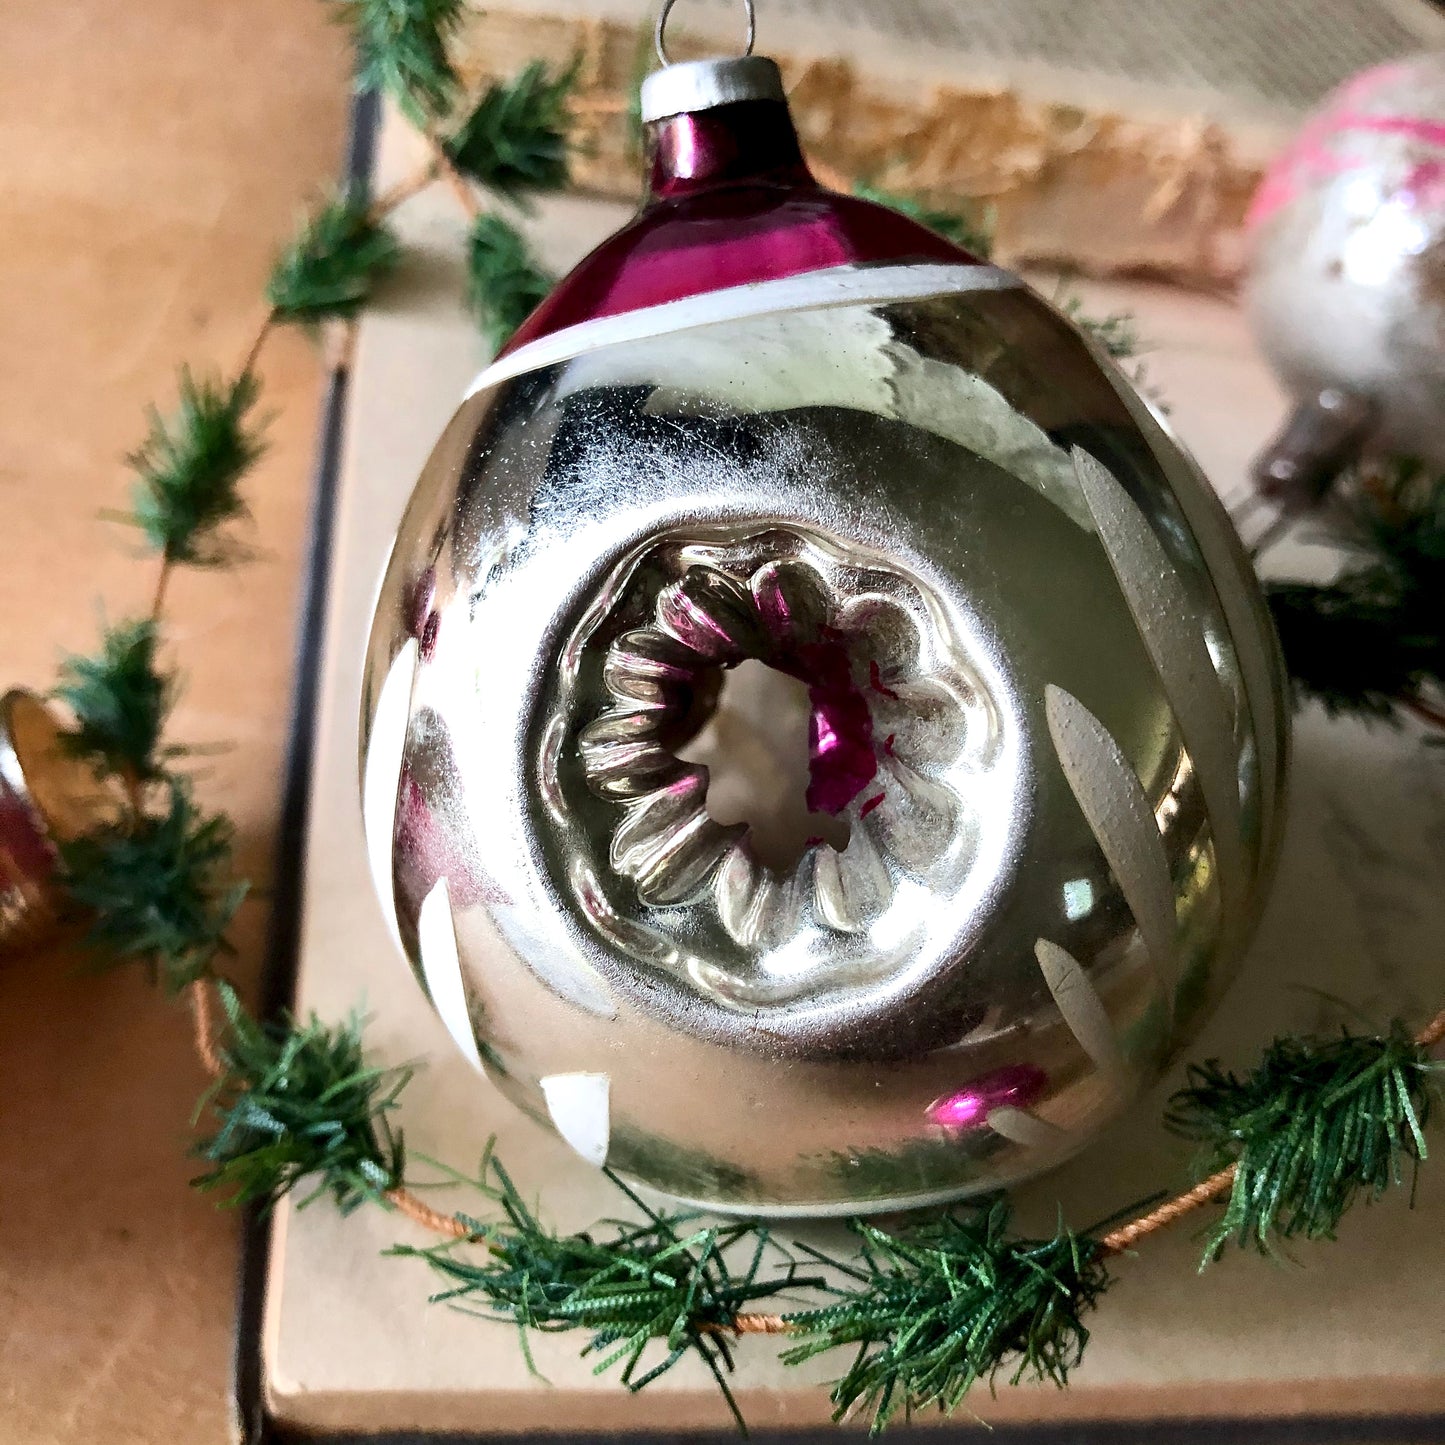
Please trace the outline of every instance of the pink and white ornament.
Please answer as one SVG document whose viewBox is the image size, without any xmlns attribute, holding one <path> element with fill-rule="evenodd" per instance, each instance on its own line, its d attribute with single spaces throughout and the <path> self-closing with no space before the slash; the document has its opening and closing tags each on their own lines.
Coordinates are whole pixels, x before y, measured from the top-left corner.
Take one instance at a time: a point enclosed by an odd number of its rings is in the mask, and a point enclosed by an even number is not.
<svg viewBox="0 0 1445 1445">
<path fill-rule="evenodd" d="M 1445 53 L 1432 53 L 1368 69 L 1332 94 L 1270 168 L 1248 215 L 1252 251 L 1247 288 L 1248 307 L 1260 342 L 1299 406 L 1289 428 L 1258 464 L 1264 487 L 1303 501 L 1323 490 L 1334 471 L 1363 449 L 1403 453 L 1445 464 Z"/>
</svg>

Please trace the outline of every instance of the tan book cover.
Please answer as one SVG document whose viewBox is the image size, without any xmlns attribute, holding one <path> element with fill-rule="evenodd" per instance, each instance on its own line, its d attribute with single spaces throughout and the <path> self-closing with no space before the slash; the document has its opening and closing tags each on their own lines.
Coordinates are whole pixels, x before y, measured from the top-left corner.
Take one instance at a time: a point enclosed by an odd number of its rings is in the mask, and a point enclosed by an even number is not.
<svg viewBox="0 0 1445 1445">
<path fill-rule="evenodd" d="M 486 352 L 460 303 L 466 218 L 441 189 L 410 204 L 397 221 L 410 259 L 385 298 L 362 319 L 344 426 L 316 730 L 297 975 L 297 1005 L 332 1020 L 363 1008 L 371 1057 L 381 1064 L 418 1063 L 399 1117 L 418 1179 L 442 1177 L 423 1157 L 471 1170 L 490 1135 L 523 1192 L 560 1228 L 581 1228 L 622 1205 L 601 1174 L 501 1098 L 452 1044 L 389 935 L 368 874 L 356 777 L 361 658 L 378 576 L 415 477 Z M 1404 1190 L 1347 1217 L 1338 1243 L 1299 1246 L 1288 1263 L 1237 1253 L 1198 1277 L 1198 1233 L 1187 1224 L 1118 1266 L 1118 1281 L 1089 1323 L 1094 1337 L 1070 1388 L 979 1389 L 967 1404 L 990 1422 L 1074 1423 L 1082 1440 L 1117 1439 L 1104 1421 L 1147 1421 L 1172 1440 L 1181 1420 L 1214 1421 L 1210 1440 L 1436 1439 L 1445 1410 L 1445 1333 L 1438 1307 L 1445 1260 L 1445 1173 L 1431 1160 L 1412 1211 Z M 427 1242 L 415 1224 L 373 1208 L 342 1219 L 326 1200 L 300 1211 L 288 1200 L 269 1221 L 269 1276 L 259 1342 L 261 1382 L 279 1439 L 362 1439 L 386 1430 L 415 1443 L 437 1431 L 477 1440 L 556 1430 L 636 1440 L 651 1432 L 728 1431 L 727 1411 L 701 1365 L 691 1360 L 634 1397 L 582 1357 L 576 1334 L 536 1336 L 531 1374 L 513 1329 L 426 1299 L 439 1284 L 418 1261 L 383 1257 L 391 1244 Z M 1276 887 L 1242 977 L 1188 1055 L 1244 1068 L 1275 1032 L 1327 1026 L 1331 993 L 1375 1018 L 1428 1016 L 1438 1005 L 1440 940 L 1445 937 L 1445 753 L 1406 731 L 1331 721 L 1311 709 L 1297 730 L 1290 812 Z M 1149 375 L 1171 405 L 1171 419 L 1222 493 L 1239 494 L 1250 454 L 1278 422 L 1285 402 L 1229 301 L 1158 286 L 1095 282 L 1085 297 L 1094 314 L 1130 309 L 1150 344 Z M 1059 1209 L 1080 1227 L 1187 1176 L 1189 1146 L 1162 1129 L 1164 1099 L 1182 1082 L 1182 1064 L 1075 1160 L 1014 1192 L 1024 1229 L 1052 1229 Z M 739 1345 L 738 1399 L 760 1433 L 823 1425 L 837 1358 L 784 1369 L 774 1340 L 751 1338 Z M 622 205 L 559 196 L 545 200 L 529 227 L 548 264 L 564 268 L 626 217 Z M 395 121 L 383 132 L 377 185 L 394 184 L 422 159 L 415 134 Z M 427 1189 L 435 1207 L 489 1210 L 473 1192 Z M 784 1234 L 839 1248 L 837 1227 L 799 1226 Z M 962 1411 L 953 1437 L 985 1444 L 993 1438 Z"/>
<path fill-rule="evenodd" d="M 976 197 L 994 213 L 1000 261 L 1065 265 L 1094 274 L 1150 273 L 1203 285 L 1231 279 L 1241 264 L 1240 225 L 1263 165 L 1318 98 L 1349 73 L 1394 56 L 1445 43 L 1445 16 L 1424 0 L 1069 0 L 758 0 L 758 48 L 781 62 L 807 152 L 831 172 L 942 203 Z M 630 110 L 638 79 L 652 63 L 652 5 L 639 0 L 492 0 L 476 8 L 459 41 L 459 62 L 469 81 L 479 84 L 511 73 L 530 59 L 581 60 L 578 112 L 584 153 L 576 172 L 584 188 L 624 198 L 637 194 L 639 165 Z M 744 30 L 741 0 L 682 0 L 668 33 L 677 58 L 737 50 Z"/>
</svg>

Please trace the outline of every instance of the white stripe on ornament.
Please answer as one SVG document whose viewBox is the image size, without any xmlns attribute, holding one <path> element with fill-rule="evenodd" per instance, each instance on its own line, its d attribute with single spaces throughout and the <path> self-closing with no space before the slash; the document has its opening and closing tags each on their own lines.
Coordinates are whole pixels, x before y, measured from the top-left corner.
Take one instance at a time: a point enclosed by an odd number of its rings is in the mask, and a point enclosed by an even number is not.
<svg viewBox="0 0 1445 1445">
<path fill-rule="evenodd" d="M 986 1117 L 986 1123 L 995 1133 L 1012 1142 L 1028 1148 L 1049 1149 L 1057 1147 L 1066 1137 L 1066 1131 L 1028 1111 L 1014 1106 L 1004 1105 L 991 1110 Z"/>
<path fill-rule="evenodd" d="M 1035 953 L 1047 985 L 1065 1023 L 1100 1072 L 1114 1080 L 1122 1079 L 1127 1069 L 1112 1023 L 1095 987 L 1079 963 L 1068 951 L 1048 940 L 1040 938 L 1035 945 Z"/>
<path fill-rule="evenodd" d="M 1172 1002 L 1177 981 L 1175 900 L 1159 826 L 1138 777 L 1109 731 L 1078 699 L 1066 691 L 1051 684 L 1045 690 L 1047 721 L 1059 760 L 1076 799 L 1133 914 L 1152 967 L 1167 1001 Z"/>
<path fill-rule="evenodd" d="M 561 1137 L 587 1162 L 598 1168 L 605 1166 L 610 1146 L 610 1075 L 603 1073 L 576 1072 L 542 1077 L 539 1082 L 553 1123 Z"/>
<path fill-rule="evenodd" d="M 1113 475 L 1089 453 L 1075 447 L 1072 454 L 1077 476 L 1109 561 L 1122 590 L 1140 636 L 1160 678 L 1197 775 L 1210 823 L 1211 835 L 1226 909 L 1237 913 L 1244 899 L 1244 871 L 1240 796 L 1229 701 L 1210 657 L 1196 609 L 1175 567 L 1137 505 Z"/>
<path fill-rule="evenodd" d="M 410 714 L 411 695 L 419 650 L 417 640 L 411 637 L 393 659 L 378 695 L 368 737 L 362 792 L 363 827 L 371 874 L 390 937 L 403 954 L 395 905 L 393 873 L 393 845 L 396 804 Z"/>
<path fill-rule="evenodd" d="M 422 902 L 418 922 L 418 939 L 423 973 L 432 1002 L 452 1038 L 475 1068 L 482 1071 L 482 1063 L 467 1004 L 456 939 L 454 918 L 446 878 L 441 878 Z"/>
<path fill-rule="evenodd" d="M 1288 746 L 1287 711 L 1278 693 L 1283 679 L 1283 663 L 1249 558 L 1216 490 L 1169 423 L 1116 366 L 1104 367 L 1105 377 L 1134 416 L 1154 454 L 1164 468 L 1178 502 L 1213 575 L 1214 586 L 1239 663 L 1258 754 L 1261 796 L 1265 801 L 1265 827 L 1261 841 L 1261 856 L 1268 856 L 1284 810 L 1275 804 Z"/>
<path fill-rule="evenodd" d="M 1012 273 L 987 265 L 917 265 L 873 267 L 846 265 L 784 278 L 729 287 L 571 326 L 540 338 L 495 361 L 481 372 L 463 398 L 530 371 L 562 363 L 607 346 L 646 339 L 703 326 L 765 314 L 923 299 L 939 294 L 1012 289 L 1024 284 Z"/>
</svg>

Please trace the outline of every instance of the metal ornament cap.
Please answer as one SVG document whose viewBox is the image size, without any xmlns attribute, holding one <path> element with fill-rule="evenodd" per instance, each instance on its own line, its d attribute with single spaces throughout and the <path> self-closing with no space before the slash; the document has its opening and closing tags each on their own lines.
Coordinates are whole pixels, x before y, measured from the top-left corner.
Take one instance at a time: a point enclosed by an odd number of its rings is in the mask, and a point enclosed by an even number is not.
<svg viewBox="0 0 1445 1445">
<path fill-rule="evenodd" d="M 647 76 L 641 86 L 641 119 L 648 124 L 679 114 L 704 111 L 728 104 L 749 101 L 785 102 L 786 98 L 781 72 L 774 60 L 762 56 L 747 55 L 739 57 L 717 58 L 672 64 Z"/>
</svg>

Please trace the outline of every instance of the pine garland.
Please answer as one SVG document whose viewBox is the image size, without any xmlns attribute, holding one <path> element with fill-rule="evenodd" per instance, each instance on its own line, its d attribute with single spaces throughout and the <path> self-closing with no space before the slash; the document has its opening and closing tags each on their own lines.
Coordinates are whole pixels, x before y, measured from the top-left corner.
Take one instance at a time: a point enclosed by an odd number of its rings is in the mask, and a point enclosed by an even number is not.
<svg viewBox="0 0 1445 1445">
<path fill-rule="evenodd" d="M 1082 1321 L 1110 1283 L 1099 1241 L 1072 1233 L 1063 1225 L 1046 1241 L 1011 1237 L 1008 1205 L 1001 1196 L 971 1212 L 953 1211 L 892 1233 L 860 1219 L 850 1223 L 861 1244 L 856 1262 L 828 1261 L 853 1282 L 849 1288 L 831 1289 L 835 1303 L 786 1317 L 789 1332 L 802 1338 L 781 1357 L 794 1365 L 839 1348 L 856 1348 L 851 1366 L 832 1388 L 837 1420 L 861 1406 L 870 1414 L 873 1432 L 881 1431 L 900 1411 L 905 1418 L 930 1406 L 952 1414 L 978 1382 L 992 1384 L 1001 1373 L 1014 1385 L 1027 1378 L 1065 1386 L 1070 1370 L 1080 1362 L 1090 1334 Z"/>
<path fill-rule="evenodd" d="M 179 406 L 171 419 L 152 408 L 148 435 L 128 460 L 137 477 L 129 520 L 140 530 L 148 546 L 170 564 L 213 567 L 236 559 L 235 541 L 220 537 L 223 529 L 249 515 L 238 485 L 264 451 L 259 429 L 248 421 L 260 391 L 249 369 L 228 384 L 215 379 L 197 379 L 188 368 L 182 368 L 179 379 Z"/>
<path fill-rule="evenodd" d="M 473 221 L 468 240 L 468 302 L 493 347 L 498 350 L 549 292 L 554 280 L 536 261 L 522 233 L 504 217 L 494 213 L 483 213 Z"/>
<path fill-rule="evenodd" d="M 160 777 L 163 757 L 168 756 L 160 742 L 176 690 L 174 676 L 160 672 L 156 664 L 157 632 L 154 622 L 148 619 L 112 626 L 103 635 L 100 654 L 93 657 L 70 655 L 61 662 L 60 679 L 52 695 L 68 709 L 75 723 L 62 737 L 71 754 L 89 759 L 100 771 L 147 783 Z"/>
<path fill-rule="evenodd" d="M 467 0 L 331 0 L 337 7 L 338 15 L 351 30 L 355 53 L 358 90 L 379 93 L 392 99 L 409 119 L 421 126 L 447 112 L 454 101 L 460 83 L 448 55 L 448 44 L 465 17 Z"/>
<path fill-rule="evenodd" d="M 400 247 L 387 226 L 373 215 L 362 192 L 352 191 L 334 197 L 303 223 L 296 237 L 278 259 L 267 287 L 267 298 L 278 320 L 314 325 L 330 320 L 351 318 L 370 298 L 377 282 L 400 261 Z"/>
<path fill-rule="evenodd" d="M 1445 720 L 1425 698 L 1445 688 L 1445 476 L 1407 458 L 1361 468 L 1339 488 L 1343 518 L 1341 540 L 1353 547 L 1353 561 L 1329 584 L 1280 581 L 1267 584 L 1266 593 L 1295 686 L 1302 696 L 1319 701 L 1331 714 L 1351 714 L 1368 719 L 1397 719 L 1400 706 Z"/>
<path fill-rule="evenodd" d="M 200 1189 L 222 1191 L 226 1206 L 258 1204 L 268 1208 L 305 1182 L 312 1191 L 300 1205 L 327 1194 L 344 1215 L 366 1202 L 380 1202 L 401 1183 L 405 1162 L 402 1134 L 390 1127 L 389 1117 L 413 1072 L 408 1068 L 384 1069 L 366 1064 L 363 1053 L 361 1019 L 354 1015 L 341 1026 L 326 1026 L 314 1016 L 304 1022 L 287 1017 L 271 1025 L 250 1019 L 233 988 L 221 983 L 219 989 L 227 1025 L 220 1053 L 222 1070 L 198 1107 L 196 1118 L 213 1117 L 213 1130 L 198 1142 L 195 1152 L 211 1166 L 192 1182 Z"/>
<path fill-rule="evenodd" d="M 570 181 L 567 100 L 575 79 L 576 65 L 553 78 L 540 62 L 533 62 L 510 82 L 494 84 L 483 94 L 454 134 L 443 145 L 455 168 L 498 196 L 520 203 L 535 194 L 563 190 Z"/>
<path fill-rule="evenodd" d="M 1087 312 L 1081 299 L 1076 296 L 1064 296 L 1060 303 L 1060 309 L 1079 327 L 1093 337 L 1110 357 L 1116 360 L 1127 360 L 1137 356 L 1142 347 L 1135 317 L 1127 313 L 1110 313 L 1100 317 L 1093 316 Z"/>
<path fill-rule="evenodd" d="M 240 485 L 263 451 L 255 363 L 274 323 L 322 326 L 352 318 L 400 256 L 386 216 L 438 178 L 449 182 L 469 211 L 468 296 L 492 343 L 501 346 L 550 284 L 511 220 L 482 206 L 473 185 L 515 204 L 568 183 L 567 103 L 576 67 L 556 76 L 535 64 L 465 106 L 447 44 L 464 16 L 464 0 L 328 0 L 355 37 L 360 83 L 389 95 L 422 130 L 431 154 L 422 171 L 372 206 L 352 192 L 326 200 L 279 256 L 267 289 L 268 313 L 240 370 L 229 383 L 181 372 L 175 413 L 155 412 L 135 454 L 131 521 L 161 564 L 150 616 L 107 628 L 95 657 L 67 657 L 54 695 L 73 715 L 66 745 L 119 785 L 127 804 L 118 817 L 61 847 L 60 882 L 100 959 L 139 962 L 171 993 L 186 992 L 196 1010 L 197 1047 L 214 1080 L 198 1108 L 200 1187 L 231 1205 L 273 1206 L 291 1193 L 330 1198 L 344 1213 L 371 1202 L 397 1211 L 443 1237 L 435 1246 L 394 1251 L 427 1262 L 444 1284 L 436 1298 L 527 1331 L 582 1331 L 584 1355 L 640 1391 L 690 1355 L 706 1363 L 741 1428 L 729 1385 L 737 1335 L 786 1335 L 786 1364 L 852 1350 L 831 1395 L 838 1416 L 865 1410 L 875 1430 L 922 1409 L 956 1410 L 976 1385 L 1030 1378 L 1064 1385 L 1088 1343 L 1087 1317 L 1111 1282 L 1110 1262 L 1200 1206 L 1227 1200 L 1207 1240 L 1206 1265 L 1232 1241 L 1271 1252 L 1281 1240 L 1330 1238 L 1349 1207 L 1397 1186 L 1426 1159 L 1425 1131 L 1439 1084 L 1429 1050 L 1445 1036 L 1445 1011 L 1414 1038 L 1397 1022 L 1380 1035 L 1276 1039 L 1254 1071 L 1240 1078 L 1211 1061 L 1193 1069 L 1170 1107 L 1169 1124 L 1200 1144 L 1203 1183 L 1104 1235 L 1060 1227 L 1047 1239 L 1014 1238 L 1002 1199 L 893 1230 L 854 1220 L 858 1255 L 841 1261 L 802 1250 L 827 1270 L 808 1276 L 762 1225 L 655 1212 L 614 1179 L 640 1221 L 562 1235 L 538 1218 L 489 1149 L 474 1184 L 491 1218 L 435 1212 L 412 1191 L 402 1136 L 391 1121 L 412 1071 L 368 1063 L 361 1021 L 253 1020 L 218 969 L 246 885 L 232 877 L 232 825 L 201 808 L 163 739 L 177 683 L 156 661 L 167 581 L 174 567 L 230 564 L 243 554 L 235 530 L 248 516 Z M 1374 715 L 1429 708 L 1423 691 L 1442 682 L 1445 575 L 1445 480 L 1399 462 L 1360 491 L 1352 512 L 1360 562 L 1330 585 L 1276 584 L 1270 598 L 1299 687 L 1334 708 Z M 991 251 L 991 216 L 975 206 L 947 211 L 860 187 L 984 257 Z M 1062 307 L 1118 358 L 1138 347 L 1129 318 L 1089 319 L 1067 298 Z M 755 1311 L 755 1304 L 808 1289 L 818 1302 L 783 1315 Z"/>
<path fill-rule="evenodd" d="M 772 1241 L 767 1231 L 754 1222 L 698 1226 L 696 1214 L 655 1212 L 613 1174 L 608 1177 L 642 1217 L 642 1223 L 604 1225 L 606 1233 L 557 1234 L 545 1227 L 526 1204 L 489 1144 L 475 1184 L 503 1214 L 496 1224 L 468 1219 L 469 1237 L 425 1248 L 398 1247 L 391 1253 L 424 1259 L 447 1285 L 431 1298 L 517 1325 L 525 1349 L 527 1332 L 583 1331 L 590 1336 L 581 1355 L 594 1358 L 595 1375 L 621 1364 L 621 1383 L 631 1392 L 641 1391 L 690 1355 L 701 1359 L 715 1380 L 739 1429 L 747 1431 L 726 1379 L 735 1367 L 729 1335 L 747 1306 L 783 1292 L 822 1285 L 822 1279 L 798 1277 L 792 1266 L 768 1278 L 761 1272 Z M 729 1259 L 740 1242 L 749 1245 L 742 1269 L 735 1268 Z M 660 1358 L 648 1362 L 650 1347 L 661 1344 Z"/>
<path fill-rule="evenodd" d="M 139 810 L 80 837 L 59 843 L 59 882 L 70 902 L 90 923 L 84 940 L 99 962 L 139 960 L 171 995 L 212 974 L 217 956 L 230 950 L 225 936 L 249 886 L 230 877 L 234 831 L 228 819 L 199 809 L 184 779 L 172 776 L 164 778 L 165 807 Z"/>
<path fill-rule="evenodd" d="M 1218 1258 L 1229 1240 L 1273 1254 L 1277 1238 L 1333 1238 L 1339 1222 L 1361 1194 L 1374 1200 L 1401 1183 L 1407 1161 L 1413 1174 L 1428 1155 L 1424 1131 L 1439 1091 L 1439 1067 L 1397 1021 L 1383 1036 L 1362 1036 L 1343 1031 L 1334 1039 L 1276 1038 L 1254 1071 L 1242 1079 L 1222 1070 L 1216 1059 L 1188 1069 L 1188 1085 L 1172 1098 L 1167 1121 L 1176 1131 L 1205 1145 L 1201 1167 L 1206 1174 L 1232 1164 L 1235 1171 L 1227 1207 L 1209 1235 L 1205 1263 Z"/>
</svg>

